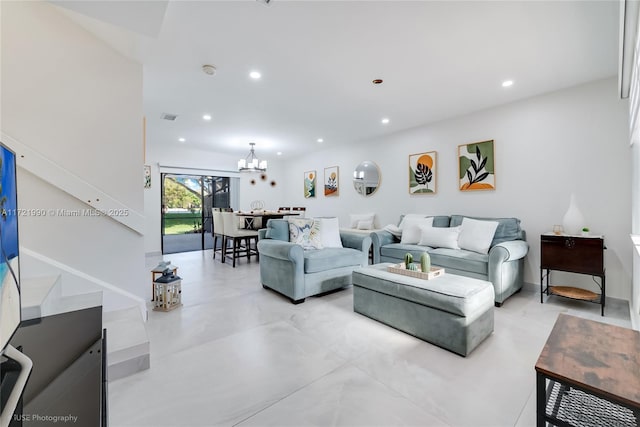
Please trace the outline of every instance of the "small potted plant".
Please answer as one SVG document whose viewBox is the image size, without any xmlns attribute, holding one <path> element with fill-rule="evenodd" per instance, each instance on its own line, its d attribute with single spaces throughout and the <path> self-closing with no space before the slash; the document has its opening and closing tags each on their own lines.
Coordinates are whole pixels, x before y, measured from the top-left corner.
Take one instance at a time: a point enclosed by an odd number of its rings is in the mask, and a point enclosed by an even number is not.
<svg viewBox="0 0 640 427">
<path fill-rule="evenodd" d="M 590 231 L 588 227 L 583 227 L 582 230 L 582 236 L 589 236 Z"/>
</svg>

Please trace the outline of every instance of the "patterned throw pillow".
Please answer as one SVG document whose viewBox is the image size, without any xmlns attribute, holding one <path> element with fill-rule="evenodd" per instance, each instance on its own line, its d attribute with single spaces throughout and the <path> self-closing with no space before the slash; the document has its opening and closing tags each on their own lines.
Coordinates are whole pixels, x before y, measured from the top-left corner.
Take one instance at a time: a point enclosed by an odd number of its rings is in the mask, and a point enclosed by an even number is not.
<svg viewBox="0 0 640 427">
<path fill-rule="evenodd" d="M 289 221 L 289 241 L 301 245 L 305 250 L 310 249 L 322 249 L 323 247 L 321 240 L 320 226 L 320 222 L 313 219 L 297 218 L 291 218 Z"/>
</svg>

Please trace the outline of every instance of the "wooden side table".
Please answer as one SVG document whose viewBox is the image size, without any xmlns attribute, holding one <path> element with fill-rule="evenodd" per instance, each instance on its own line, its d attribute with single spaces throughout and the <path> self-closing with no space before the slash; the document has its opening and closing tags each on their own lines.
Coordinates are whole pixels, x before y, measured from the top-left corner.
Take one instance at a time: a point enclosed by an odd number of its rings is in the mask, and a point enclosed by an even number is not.
<svg viewBox="0 0 640 427">
<path fill-rule="evenodd" d="M 589 237 L 547 234 L 542 234 L 541 239 L 541 253 L 540 302 L 543 303 L 543 294 L 561 296 L 567 298 L 601 304 L 601 315 L 604 316 L 606 290 L 604 260 L 604 239 L 600 237 Z M 600 288 L 600 294 L 582 288 L 567 286 L 551 286 L 549 283 L 551 270 L 590 275 L 600 278 L 600 284 L 596 282 Z"/>
<path fill-rule="evenodd" d="M 544 427 L 547 422 L 559 426 L 576 426 L 591 425 L 636 427 L 640 421 L 640 332 L 633 330 L 564 314 L 560 314 L 535 366 L 536 374 L 536 397 L 537 427 Z"/>
</svg>

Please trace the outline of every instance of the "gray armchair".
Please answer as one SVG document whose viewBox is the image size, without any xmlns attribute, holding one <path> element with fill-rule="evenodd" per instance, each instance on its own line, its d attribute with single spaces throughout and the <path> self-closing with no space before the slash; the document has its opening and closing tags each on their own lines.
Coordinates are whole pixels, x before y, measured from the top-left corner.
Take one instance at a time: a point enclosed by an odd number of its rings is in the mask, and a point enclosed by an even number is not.
<svg viewBox="0 0 640 427">
<path fill-rule="evenodd" d="M 304 302 L 306 297 L 320 294 L 353 284 L 351 276 L 353 269 L 368 264 L 368 255 L 371 244 L 371 238 L 366 235 L 360 235 L 340 232 L 343 248 L 334 247 L 310 250 L 303 250 L 302 246 L 289 242 L 289 230 L 288 221 L 283 219 L 270 219 L 267 223 L 267 228 L 259 230 L 258 250 L 260 255 L 260 276 L 263 287 L 274 290 L 288 297 L 295 305 Z"/>
</svg>

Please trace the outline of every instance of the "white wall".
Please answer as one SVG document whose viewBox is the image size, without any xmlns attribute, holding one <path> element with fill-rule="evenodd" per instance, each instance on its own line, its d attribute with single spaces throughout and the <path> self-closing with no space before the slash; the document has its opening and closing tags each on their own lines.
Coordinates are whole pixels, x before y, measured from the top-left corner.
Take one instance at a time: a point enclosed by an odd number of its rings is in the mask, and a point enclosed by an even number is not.
<svg viewBox="0 0 640 427">
<path fill-rule="evenodd" d="M 333 215 L 339 217 L 342 226 L 347 225 L 349 213 L 376 212 L 379 226 L 397 222 L 400 214 L 411 212 L 434 214 L 465 214 L 477 216 L 520 217 L 531 247 L 526 261 L 525 281 L 539 284 L 539 236 L 561 222 L 572 192 L 576 194 L 579 206 L 592 232 L 606 235 L 607 296 L 629 299 L 631 286 L 631 247 L 628 236 L 631 230 L 631 176 L 627 102 L 616 98 L 616 79 L 608 79 L 402 132 L 385 138 L 310 154 L 288 162 L 285 180 L 289 204 L 307 205 L 309 216 Z M 489 139 L 495 140 L 496 170 L 496 190 L 461 193 L 457 187 L 457 145 Z M 408 154 L 437 150 L 438 180 L 437 195 L 408 195 Z M 314 199 L 304 199 L 302 185 L 303 171 L 318 170 L 318 186 L 321 191 L 324 168 L 336 165 L 340 168 L 340 197 L 324 197 L 321 193 Z M 379 190 L 371 197 L 362 197 L 354 191 L 351 181 L 352 171 L 363 160 L 375 161 L 381 169 L 382 181 Z M 554 273 L 554 277 L 567 284 L 579 283 L 591 287 L 591 277 Z"/>
<path fill-rule="evenodd" d="M 1 118 L 2 131 L 43 154 L 48 158 L 137 212 L 143 212 L 142 175 L 142 67 L 124 57 L 72 22 L 53 5 L 43 2 L 1 2 L 2 81 Z M 67 217 L 50 215 L 46 217 L 22 216 L 19 221 L 21 245 L 142 297 L 148 289 L 148 276 L 144 266 L 144 237 L 106 217 Z M 89 206 L 19 168 L 18 173 L 18 202 L 20 208 L 83 210 Z M 30 273 L 23 268 L 22 275 L 27 278 Z"/>
<path fill-rule="evenodd" d="M 147 141 L 146 163 L 151 166 L 152 174 L 152 187 L 144 190 L 144 210 L 146 218 L 145 229 L 145 253 L 150 254 L 159 254 L 161 250 L 161 196 L 160 173 L 158 165 L 184 168 L 184 173 L 203 174 L 210 174 L 215 175 L 216 171 L 222 176 L 240 176 L 239 197 L 239 210 L 249 210 L 252 201 L 257 200 L 269 201 L 265 208 L 269 209 L 276 208 L 283 199 L 284 187 L 282 180 L 284 174 L 281 162 L 268 159 L 269 167 L 266 174 L 266 180 L 261 180 L 261 174 L 255 174 L 237 173 L 237 162 L 240 157 L 220 153 L 191 149 L 188 145 L 178 144 L 172 147 L 159 147 L 154 145 L 152 141 Z M 250 183 L 251 179 L 256 181 L 255 186 Z M 275 181 L 275 186 L 270 185 L 271 181 Z M 175 173 L 182 173 L 177 168 Z"/>
</svg>

